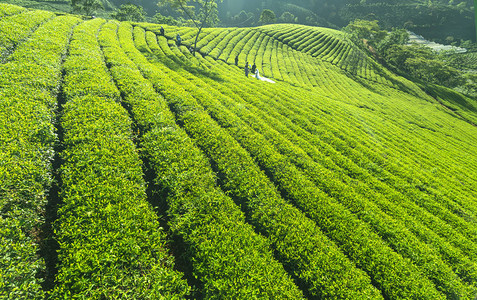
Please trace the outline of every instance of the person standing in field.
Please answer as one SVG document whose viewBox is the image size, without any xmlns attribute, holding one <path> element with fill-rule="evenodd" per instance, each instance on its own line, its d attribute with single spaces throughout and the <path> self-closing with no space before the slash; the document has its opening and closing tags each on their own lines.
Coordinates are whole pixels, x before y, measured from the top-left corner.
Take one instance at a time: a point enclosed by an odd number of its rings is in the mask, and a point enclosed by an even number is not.
<svg viewBox="0 0 477 300">
<path fill-rule="evenodd" d="M 239 55 L 238 54 L 235 58 L 235 65 L 238 66 L 239 59 Z"/>
<path fill-rule="evenodd" d="M 256 65 L 254 61 L 254 65 L 253 63 L 251 70 L 252 74 L 255 74 L 256 69 Z"/>
<path fill-rule="evenodd" d="M 177 38 L 176 36 L 177 41 L 177 45 L 180 46 L 181 44 L 181 38 L 180 34 L 177 34 Z"/>
<path fill-rule="evenodd" d="M 245 72 L 245 76 L 248 77 L 249 70 L 249 66 L 248 62 L 246 62 L 244 70 Z"/>
<path fill-rule="evenodd" d="M 164 26 L 161 26 L 160 31 L 161 36 L 164 36 L 165 35 L 165 31 L 163 27 Z"/>
</svg>

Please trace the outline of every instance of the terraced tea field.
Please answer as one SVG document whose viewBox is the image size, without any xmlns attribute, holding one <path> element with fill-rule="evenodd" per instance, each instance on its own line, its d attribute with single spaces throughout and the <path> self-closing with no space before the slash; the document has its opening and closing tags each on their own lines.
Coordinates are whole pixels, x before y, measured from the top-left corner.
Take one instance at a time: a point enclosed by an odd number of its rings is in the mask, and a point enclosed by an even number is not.
<svg viewBox="0 0 477 300">
<path fill-rule="evenodd" d="M 455 94 L 436 88 L 434 99 L 410 81 L 389 72 L 358 49 L 339 31 L 295 25 L 277 25 L 254 28 L 220 28 L 203 30 L 195 57 L 188 50 L 194 39 L 194 29 L 165 26 L 166 36 L 159 35 L 160 25 L 78 18 L 0 4 L 0 127 L 0 237 L 0 299 L 388 299 L 477 299 L 477 136 L 477 101 L 459 95 L 461 102 L 453 103 Z M 244 76 L 243 65 L 255 63 L 261 75 L 275 80 L 275 84 Z M 176 34 L 182 35 L 182 46 L 175 45 Z"/>
<path fill-rule="evenodd" d="M 477 69 L 477 52 L 470 52 L 472 53 L 468 53 L 462 54 L 463 58 L 464 56 L 463 61 L 468 68 L 469 69 L 473 70 Z"/>
</svg>

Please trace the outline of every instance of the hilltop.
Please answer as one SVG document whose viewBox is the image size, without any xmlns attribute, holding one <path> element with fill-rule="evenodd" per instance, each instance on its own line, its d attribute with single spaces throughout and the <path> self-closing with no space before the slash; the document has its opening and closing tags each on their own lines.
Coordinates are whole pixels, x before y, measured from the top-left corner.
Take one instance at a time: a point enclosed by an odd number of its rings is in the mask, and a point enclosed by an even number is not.
<svg viewBox="0 0 477 300">
<path fill-rule="evenodd" d="M 325 28 L 286 24 L 247 28 L 209 28 L 202 33 L 195 56 L 190 51 L 195 29 L 167 26 L 163 37 L 158 24 L 119 22 L 99 18 L 86 20 L 75 16 L 0 4 L 0 127 L 0 237 L 0 297 L 22 299 L 104 298 L 109 299 L 263 299 L 475 299 L 477 292 L 477 102 L 442 86 L 423 87 L 387 70 L 351 42 L 341 31 Z M 255 63 L 261 75 L 277 82 L 271 83 L 244 76 L 244 63 Z M 177 33 L 183 38 L 179 46 L 176 41 Z"/>
</svg>

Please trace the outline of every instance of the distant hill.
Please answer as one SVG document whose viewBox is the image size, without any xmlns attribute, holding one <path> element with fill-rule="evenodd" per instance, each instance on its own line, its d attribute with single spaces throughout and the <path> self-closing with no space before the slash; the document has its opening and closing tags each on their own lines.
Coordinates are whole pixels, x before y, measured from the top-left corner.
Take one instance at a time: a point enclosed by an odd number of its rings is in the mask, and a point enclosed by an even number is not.
<svg viewBox="0 0 477 300">
<path fill-rule="evenodd" d="M 296 23 L 309 25 L 333 28 L 341 28 L 357 18 L 366 19 L 378 19 L 383 28 L 390 30 L 394 27 L 399 28 L 405 28 L 423 36 L 427 39 L 448 44 L 454 42 L 458 43 L 462 40 L 471 40 L 475 42 L 476 36 L 475 32 L 473 8 L 473 0 L 458 1 L 440 0 L 407 0 L 403 1 L 391 0 L 368 0 L 364 1 L 356 0 L 341 0 L 329 1 L 325 0 L 303 1 L 299 0 L 291 1 L 273 0 L 226 0 L 218 5 L 223 26 L 258 26 L 259 15 L 264 8 L 272 9 L 279 18 L 285 12 L 291 13 L 296 19 Z M 115 9 L 123 4 L 130 3 L 142 6 L 151 19 L 158 11 L 167 16 L 171 11 L 162 11 L 157 6 L 155 1 L 137 0 L 101 0 L 106 10 L 96 15 L 106 17 Z M 31 8 L 70 12 L 69 1 L 65 0 L 3 0 L 3 2 Z M 249 22 L 237 22 L 233 17 L 238 15 L 242 9 L 254 16 Z"/>
<path fill-rule="evenodd" d="M 375 1 L 370 4 L 368 0 L 366 3 L 350 5 L 344 6 L 340 11 L 340 17 L 345 21 L 350 21 L 358 18 L 365 19 L 375 19 L 380 21 L 380 25 L 390 30 L 392 27 L 405 28 L 424 36 L 425 38 L 447 43 L 462 40 L 471 40 L 475 41 L 474 15 L 471 9 L 472 4 L 466 4 L 464 1 L 459 4 L 450 5 L 446 3 L 435 3 L 431 5 L 427 3 L 422 3 L 418 4 L 414 1 L 399 1 L 395 3 L 382 2 Z"/>
<path fill-rule="evenodd" d="M 291 24 L 243 28 L 206 28 L 194 53 L 190 51 L 196 29 L 147 23 L 131 23 L 36 10 L 0 3 L 0 267 L 0 297 L 12 299 L 375 299 L 476 299 L 477 285 L 477 101 L 440 86 L 420 86 L 383 68 L 357 47 L 340 30 Z M 245 75 L 246 63 L 255 65 L 259 72 Z"/>
<path fill-rule="evenodd" d="M 458 1 L 438 0 L 403 0 L 368 0 L 364 1 L 358 0 L 340 0 L 328 1 L 324 0 L 306 1 L 280 1 L 230 0 L 225 0 L 222 9 L 222 17 L 226 17 L 225 13 L 236 14 L 242 9 L 259 14 L 262 8 L 269 8 L 275 11 L 278 18 L 283 12 L 288 11 L 298 17 L 300 23 L 310 25 L 341 28 L 357 18 L 366 19 L 376 19 L 380 21 L 380 25 L 386 29 L 390 30 L 394 27 L 399 28 L 405 27 L 410 30 L 422 35 L 426 38 L 442 42 L 446 41 L 475 40 L 475 33 L 473 7 L 473 0 Z"/>
</svg>

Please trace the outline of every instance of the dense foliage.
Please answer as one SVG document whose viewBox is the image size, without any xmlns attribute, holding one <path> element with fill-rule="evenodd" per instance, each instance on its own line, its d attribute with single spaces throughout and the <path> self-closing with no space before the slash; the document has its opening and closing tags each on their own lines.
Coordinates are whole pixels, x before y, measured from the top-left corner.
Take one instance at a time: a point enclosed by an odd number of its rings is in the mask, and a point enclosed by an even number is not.
<svg viewBox="0 0 477 300">
<path fill-rule="evenodd" d="M 460 45 L 464 45 L 471 41 L 475 42 L 476 37 L 473 8 L 475 0 L 405 0 L 401 1 L 391 0 L 295 0 L 291 1 L 277 0 L 225 0 L 218 3 L 218 18 L 212 22 L 227 27 L 246 27 L 262 25 L 260 17 L 264 10 L 272 11 L 276 17 L 276 22 L 283 23 L 292 23 L 333 28 L 341 28 L 357 19 L 379 20 L 382 27 L 387 30 L 394 28 L 405 28 L 442 43 L 452 43 Z M 11 0 L 2 1 L 31 8 L 70 12 L 73 7 L 77 13 L 100 16 L 109 18 L 110 14 L 124 5 L 135 5 L 143 8 L 146 14 L 147 21 L 173 25 L 192 25 L 172 8 L 162 6 L 158 8 L 157 4 L 172 1 L 159 0 Z M 190 2 L 187 6 L 197 8 L 197 1 L 177 1 L 172 2 Z M 202 1 L 212 3 L 217 1 Z M 165 22 L 164 18 L 170 18 Z"/>
<path fill-rule="evenodd" d="M 385 35 L 374 21 L 357 21 L 348 28 L 350 33 L 324 28 L 287 24 L 274 24 L 253 28 L 205 28 L 197 39 L 197 29 L 160 24 L 122 22 L 98 18 L 86 19 L 0 4 L 0 127 L 0 290 L 0 298 L 11 299 L 300 299 L 475 299 L 477 292 L 477 101 L 438 84 L 450 78 L 430 78 L 435 75 L 434 54 L 422 48 L 403 48 L 407 36 L 400 30 Z M 405 78 L 378 64 L 380 57 L 388 60 L 390 68 L 409 68 Z M 244 77 L 245 63 L 257 65 L 260 75 Z M 468 54 L 461 58 L 472 62 L 475 56 Z M 455 59 L 447 63 L 457 66 L 460 60 Z M 261 80 L 267 76 L 277 83 Z"/>
<path fill-rule="evenodd" d="M 354 44 L 375 57 L 375 59 L 397 72 L 415 81 L 421 81 L 425 84 L 439 84 L 450 88 L 463 87 L 471 94 L 473 90 L 468 88 L 473 85 L 471 78 L 462 71 L 468 68 L 472 65 L 464 62 L 464 55 L 445 52 L 439 54 L 428 47 L 416 44 L 408 44 L 409 38 L 409 34 L 406 30 L 400 29 L 394 29 L 389 33 L 381 29 L 376 20 L 372 21 L 364 20 L 355 20 L 345 27 L 344 31 L 350 34 L 350 38 Z"/>
<path fill-rule="evenodd" d="M 33 12 L 2 6 L 6 8 L 2 15 L 14 15 L 0 19 L 3 28 L 0 41 L 2 47 L 16 46 L 13 52 L 3 53 L 0 75 L 0 94 L 2 99 L 0 112 L 2 130 L 0 141 L 0 154 L 1 158 L 0 171 L 0 236 L 1 240 L 0 253 L 0 297 L 6 299 L 42 299 L 44 294 L 41 275 L 44 271 L 45 260 L 38 256 L 42 224 L 45 222 L 45 209 L 49 201 L 48 193 L 52 185 L 52 162 L 56 136 L 54 130 L 55 113 L 57 106 L 56 96 L 60 79 L 62 57 L 66 52 L 69 34 L 73 26 L 80 20 L 71 16 L 53 18 L 54 14 L 46 12 Z M 41 24 L 40 29 L 34 29 Z"/>
<path fill-rule="evenodd" d="M 122 21 L 135 21 L 140 22 L 145 20 L 145 14 L 144 9 L 140 6 L 139 6 L 132 4 L 123 4 L 120 8 L 113 13 L 112 12 L 111 17 L 117 20 Z"/>
<path fill-rule="evenodd" d="M 71 0 L 71 4 L 73 12 L 76 13 L 91 16 L 99 10 L 104 9 L 104 7 L 103 3 L 99 0 Z"/>
<path fill-rule="evenodd" d="M 181 279 L 182 274 L 173 270 L 173 260 L 167 253 L 165 236 L 155 214 L 146 199 L 146 189 L 140 159 L 134 143 L 131 128 L 132 122 L 127 112 L 118 102 L 120 94 L 106 69 L 96 35 L 105 20 L 97 19 L 78 25 L 74 30 L 69 49 L 69 55 L 64 64 L 65 75 L 63 89 L 64 103 L 60 122 L 63 144 L 61 173 L 62 191 L 60 196 L 63 202 L 58 211 L 58 219 L 55 223 L 55 231 L 59 244 L 59 271 L 56 277 L 56 286 L 51 296 L 56 299 L 81 298 L 155 298 L 166 297 L 179 299 L 188 292 L 188 285 Z"/>
</svg>

